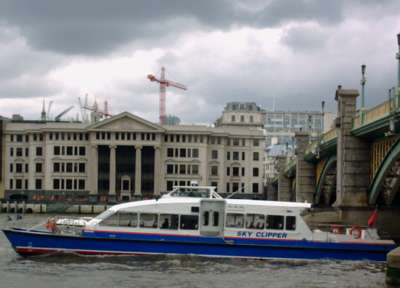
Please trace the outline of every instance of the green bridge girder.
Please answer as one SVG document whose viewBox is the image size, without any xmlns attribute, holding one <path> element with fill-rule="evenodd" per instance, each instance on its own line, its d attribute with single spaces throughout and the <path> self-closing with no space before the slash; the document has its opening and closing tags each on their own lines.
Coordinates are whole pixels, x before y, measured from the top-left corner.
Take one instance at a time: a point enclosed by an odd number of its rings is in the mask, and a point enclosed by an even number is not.
<svg viewBox="0 0 400 288">
<path fill-rule="evenodd" d="M 336 155 L 332 155 L 325 164 L 323 168 L 316 187 L 316 191 L 314 197 L 314 203 L 319 203 L 322 191 L 323 184 L 328 171 L 336 162 L 337 160 Z"/>
<path fill-rule="evenodd" d="M 393 145 L 383 160 L 378 170 L 371 183 L 369 191 L 369 205 L 375 205 L 376 203 L 384 181 L 387 175 L 395 161 L 399 159 L 400 155 L 400 139 L 398 139 Z"/>
</svg>

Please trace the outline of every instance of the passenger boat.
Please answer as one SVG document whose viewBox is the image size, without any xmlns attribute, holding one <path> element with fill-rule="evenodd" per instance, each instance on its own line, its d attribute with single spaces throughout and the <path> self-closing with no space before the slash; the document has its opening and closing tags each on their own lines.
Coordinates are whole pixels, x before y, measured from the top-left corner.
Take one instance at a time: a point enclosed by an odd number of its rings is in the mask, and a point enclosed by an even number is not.
<svg viewBox="0 0 400 288">
<path fill-rule="evenodd" d="M 115 205 L 96 217 L 82 221 L 60 221 L 51 220 L 42 225 L 26 229 L 11 228 L 3 230 L 15 251 L 23 256 L 56 253 L 72 253 L 92 255 L 141 255 L 146 254 L 191 255 L 222 257 L 311 259 L 321 259 L 366 260 L 384 261 L 388 252 L 396 246 L 393 241 L 380 239 L 375 229 L 355 226 L 344 229 L 340 226 L 336 226 L 330 231 L 309 228 L 301 215 L 312 205 L 304 203 L 233 199 L 225 199 L 215 192 L 215 187 L 181 186 L 158 199 L 138 201 Z"/>
</svg>

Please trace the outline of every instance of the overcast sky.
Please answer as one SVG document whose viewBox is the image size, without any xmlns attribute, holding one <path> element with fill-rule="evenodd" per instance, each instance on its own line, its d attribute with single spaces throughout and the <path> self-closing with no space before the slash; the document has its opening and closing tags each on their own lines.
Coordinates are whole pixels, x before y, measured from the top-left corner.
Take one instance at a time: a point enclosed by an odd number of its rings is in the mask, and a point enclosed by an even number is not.
<svg viewBox="0 0 400 288">
<path fill-rule="evenodd" d="M 158 121 L 158 85 L 147 80 L 146 75 L 151 73 L 159 75 L 161 66 L 165 66 L 167 78 L 187 85 L 187 92 L 171 88 L 167 89 L 167 113 L 177 115 L 185 123 L 212 123 L 219 115 L 227 101 L 253 101 L 267 109 L 271 109 L 274 96 L 278 110 L 320 110 L 322 100 L 326 101 L 328 110 L 336 111 L 334 92 L 337 85 L 359 89 L 360 65 L 365 63 L 367 67 L 366 102 L 369 107 L 387 99 L 387 89 L 396 84 L 397 64 L 395 58 L 397 47 L 396 34 L 400 32 L 400 0 L 319 1 L 315 0 L 243 0 L 229 1 L 205 0 L 199 1 L 177 0 L 118 0 L 114 1 L 106 0 L 0 0 L 0 115 L 9 116 L 17 112 L 30 119 L 39 119 L 43 98 L 54 101 L 52 111 L 54 115 L 71 105 L 76 107 L 67 115 L 74 118 L 79 111 L 78 97 L 83 97 L 87 93 L 92 101 L 96 98 L 100 102 L 107 100 L 113 114 L 128 111 L 152 121 Z"/>
</svg>

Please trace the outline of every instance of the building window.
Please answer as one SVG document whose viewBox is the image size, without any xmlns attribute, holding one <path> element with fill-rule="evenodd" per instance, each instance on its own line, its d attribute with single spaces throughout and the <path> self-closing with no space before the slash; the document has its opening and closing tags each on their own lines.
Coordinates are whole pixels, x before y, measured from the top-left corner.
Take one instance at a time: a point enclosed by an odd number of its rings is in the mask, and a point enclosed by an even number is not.
<svg viewBox="0 0 400 288">
<path fill-rule="evenodd" d="M 174 166 L 173 164 L 167 164 L 167 174 L 173 174 Z"/>
<path fill-rule="evenodd" d="M 14 150 L 12 146 L 10 149 L 10 157 L 13 157 L 14 153 Z"/>
<path fill-rule="evenodd" d="M 253 146 L 258 147 L 259 145 L 259 139 L 254 139 L 253 142 Z"/>
<path fill-rule="evenodd" d="M 54 155 L 60 155 L 60 146 L 54 146 Z"/>
<path fill-rule="evenodd" d="M 73 172 L 73 164 L 71 163 L 66 163 L 66 172 L 70 172 L 69 173 Z"/>
<path fill-rule="evenodd" d="M 42 173 L 42 163 L 36 163 L 36 173 Z"/>
<path fill-rule="evenodd" d="M 167 187 L 167 191 L 171 191 L 173 188 L 173 181 L 168 181 L 166 182 L 167 186 L 166 184 Z"/>
<path fill-rule="evenodd" d="M 212 150 L 212 153 L 211 158 L 214 159 L 218 159 L 218 150 Z"/>
<path fill-rule="evenodd" d="M 218 166 L 212 166 L 211 169 L 211 176 L 218 176 Z"/>
<path fill-rule="evenodd" d="M 239 183 L 237 182 L 233 182 L 232 185 L 232 191 L 233 193 L 237 192 L 241 192 L 239 190 Z"/>
<path fill-rule="evenodd" d="M 72 185 L 73 185 L 72 179 L 66 179 L 66 190 L 72 190 L 73 189 Z"/>
<path fill-rule="evenodd" d="M 174 152 L 174 149 L 172 148 L 168 148 L 167 151 L 167 157 L 173 157 L 174 155 L 173 156 Z"/>
<path fill-rule="evenodd" d="M 232 154 L 232 158 L 234 161 L 238 161 L 239 159 L 239 152 L 238 151 L 234 151 Z"/>
<path fill-rule="evenodd" d="M 186 149 L 185 148 L 181 148 L 180 151 L 180 157 L 185 158 L 186 158 Z"/>
<path fill-rule="evenodd" d="M 232 142 L 233 146 L 239 146 L 239 139 L 235 138 L 237 139 L 233 139 L 232 141 L 233 143 Z"/>
<path fill-rule="evenodd" d="M 53 179 L 53 189 L 56 190 L 60 189 L 60 179 Z"/>
<path fill-rule="evenodd" d="M 14 172 L 13 171 L 13 165 L 14 164 L 10 163 L 9 170 L 10 173 Z"/>
<path fill-rule="evenodd" d="M 73 147 L 71 146 L 67 146 L 67 148 L 66 155 L 70 155 L 69 156 L 73 155 Z"/>
<path fill-rule="evenodd" d="M 19 173 L 23 173 L 23 167 L 22 163 L 16 163 L 15 168 L 16 171 L 14 172 Z"/>
<path fill-rule="evenodd" d="M 25 171 L 27 174 L 29 170 L 29 166 L 26 162 L 25 167 Z"/>
<path fill-rule="evenodd" d="M 259 161 L 259 152 L 253 152 L 253 160 L 255 161 Z"/>
<path fill-rule="evenodd" d="M 242 155 L 242 161 L 245 161 L 245 152 L 243 150 Z"/>
<path fill-rule="evenodd" d="M 226 184 L 226 192 L 229 193 L 230 191 L 230 184 L 228 181 Z"/>
<path fill-rule="evenodd" d="M 42 156 L 43 154 L 43 152 L 42 149 L 43 151 L 42 147 L 36 147 L 36 156 Z"/>
<path fill-rule="evenodd" d="M 253 177 L 258 177 L 259 175 L 259 168 L 258 167 L 254 167 L 253 170 Z"/>
<path fill-rule="evenodd" d="M 28 157 L 29 155 L 29 148 L 25 148 L 25 156 Z"/>
<path fill-rule="evenodd" d="M 237 177 L 239 177 L 239 167 L 233 167 L 232 170 L 232 176 Z"/>
<path fill-rule="evenodd" d="M 215 191 L 219 190 L 218 189 L 218 182 L 211 182 L 211 186 L 215 187 Z"/>
<path fill-rule="evenodd" d="M 227 160 L 230 160 L 230 152 L 228 150 L 227 155 Z"/>
<path fill-rule="evenodd" d="M 16 184 L 15 187 L 17 189 L 22 189 L 22 179 L 16 179 L 15 184 Z"/>
<path fill-rule="evenodd" d="M 236 120 L 235 115 L 231 115 L 231 122 L 235 122 Z"/>
<path fill-rule="evenodd" d="M 245 118 L 244 115 L 240 115 L 240 122 L 243 122 L 241 123 L 245 122 Z"/>
<path fill-rule="evenodd" d="M 36 179 L 35 182 L 35 189 L 38 190 L 42 189 L 42 179 Z"/>
<path fill-rule="evenodd" d="M 198 158 L 199 156 L 199 149 L 198 148 L 194 148 L 192 151 L 192 157 L 194 158 Z"/>
<path fill-rule="evenodd" d="M 253 193 L 258 193 L 259 191 L 259 184 L 257 183 L 253 183 L 252 186 Z"/>
<path fill-rule="evenodd" d="M 251 114 L 250 116 L 250 123 L 253 123 L 254 122 L 254 118 Z"/>
<path fill-rule="evenodd" d="M 23 156 L 23 149 L 19 147 L 20 148 L 16 148 L 16 156 L 21 157 Z"/>
<path fill-rule="evenodd" d="M 230 167 L 227 167 L 227 176 L 230 176 Z"/>
<path fill-rule="evenodd" d="M 81 190 L 85 190 L 85 180 L 83 179 L 79 179 L 78 182 L 78 189 Z"/>
<path fill-rule="evenodd" d="M 199 166 L 197 165 L 192 165 L 191 167 L 192 171 L 192 175 L 198 175 L 199 173 Z"/>
<path fill-rule="evenodd" d="M 53 172 L 60 172 L 60 163 L 56 162 L 54 163 L 53 164 Z"/>
<path fill-rule="evenodd" d="M 184 164 L 180 164 L 179 167 L 179 174 L 184 175 L 186 174 L 186 165 Z"/>
<path fill-rule="evenodd" d="M 21 135 L 16 135 L 16 141 L 19 142 L 23 142 L 23 136 Z"/>
<path fill-rule="evenodd" d="M 85 156 L 86 152 L 86 147 L 84 146 L 80 146 L 79 149 L 79 155 L 81 156 Z"/>
<path fill-rule="evenodd" d="M 79 173 L 85 173 L 85 163 L 80 163 L 78 164 L 79 166 Z"/>
<path fill-rule="evenodd" d="M 13 179 L 10 179 L 9 184 L 9 189 L 13 189 Z"/>
<path fill-rule="evenodd" d="M 244 178 L 245 174 L 245 167 L 243 167 L 241 168 L 242 172 L 242 175 Z"/>
</svg>

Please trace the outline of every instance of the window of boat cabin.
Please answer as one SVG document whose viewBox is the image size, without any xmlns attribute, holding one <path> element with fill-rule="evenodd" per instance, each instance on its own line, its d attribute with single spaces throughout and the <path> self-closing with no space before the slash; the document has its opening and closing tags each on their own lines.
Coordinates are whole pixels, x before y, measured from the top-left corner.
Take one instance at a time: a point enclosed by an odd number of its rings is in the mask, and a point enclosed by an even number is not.
<svg viewBox="0 0 400 288">
<path fill-rule="evenodd" d="M 180 215 L 180 229 L 185 230 L 197 230 L 198 228 L 198 222 L 199 218 L 198 215 Z"/>
<path fill-rule="evenodd" d="M 143 228 L 157 228 L 158 226 L 158 214 L 150 213 L 141 213 L 140 216 L 140 227 Z"/>
<path fill-rule="evenodd" d="M 160 214 L 160 229 L 172 229 L 177 230 L 179 225 L 179 216 L 175 214 Z"/>
<path fill-rule="evenodd" d="M 267 215 L 266 226 L 267 229 L 278 230 L 283 230 L 284 226 L 284 216 L 278 215 Z"/>
<path fill-rule="evenodd" d="M 215 226 L 215 227 L 219 225 L 219 212 L 215 211 L 213 213 L 213 226 Z"/>
<path fill-rule="evenodd" d="M 210 214 L 209 216 L 209 211 L 204 211 L 203 216 L 203 224 L 204 226 L 208 226 L 209 224 L 209 218 Z"/>
<path fill-rule="evenodd" d="M 205 198 L 209 198 L 210 194 L 210 191 L 207 189 L 195 187 L 196 188 L 186 187 L 179 187 L 175 192 L 171 194 L 171 195 L 179 197 L 190 197 Z"/>
<path fill-rule="evenodd" d="M 137 220 L 138 218 L 137 213 L 125 212 L 118 212 L 110 215 L 106 215 L 100 224 L 103 226 L 123 226 L 128 227 L 126 226 L 133 227 L 137 227 Z"/>
<path fill-rule="evenodd" d="M 264 229 L 265 217 L 263 214 L 247 214 L 246 217 L 246 228 L 251 229 Z"/>
<path fill-rule="evenodd" d="M 285 226 L 286 230 L 292 231 L 296 230 L 296 217 L 294 216 L 286 216 L 286 221 Z"/>
<path fill-rule="evenodd" d="M 242 214 L 233 213 L 229 213 L 227 214 L 226 223 L 226 227 L 231 228 L 243 228 L 244 220 L 244 215 Z"/>
</svg>

